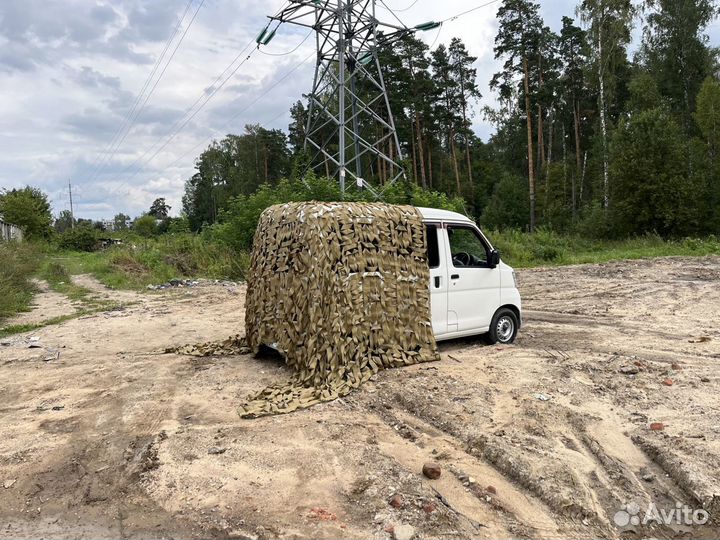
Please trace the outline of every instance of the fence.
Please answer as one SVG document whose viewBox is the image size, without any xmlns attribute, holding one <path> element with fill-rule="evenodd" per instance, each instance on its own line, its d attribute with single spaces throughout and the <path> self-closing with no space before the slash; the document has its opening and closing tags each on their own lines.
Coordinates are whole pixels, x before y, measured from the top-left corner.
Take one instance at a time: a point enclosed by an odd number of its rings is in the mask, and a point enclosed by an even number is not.
<svg viewBox="0 0 720 540">
<path fill-rule="evenodd" d="M 22 230 L 16 226 L 5 222 L 0 219 L 0 241 L 9 241 L 13 240 L 20 241 L 22 240 Z"/>
</svg>

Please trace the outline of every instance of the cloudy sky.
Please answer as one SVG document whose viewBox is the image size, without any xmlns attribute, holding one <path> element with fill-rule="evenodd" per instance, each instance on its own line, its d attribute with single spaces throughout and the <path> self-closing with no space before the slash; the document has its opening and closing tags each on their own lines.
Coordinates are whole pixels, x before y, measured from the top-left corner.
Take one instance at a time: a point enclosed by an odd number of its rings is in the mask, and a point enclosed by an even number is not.
<svg viewBox="0 0 720 540">
<path fill-rule="evenodd" d="M 69 207 L 67 183 L 72 182 L 76 216 L 95 219 L 108 218 L 121 211 L 134 216 L 146 211 L 155 197 L 165 197 L 178 214 L 185 180 L 192 174 L 194 159 L 211 140 L 230 132 L 240 132 L 246 123 L 259 123 L 271 128 L 287 128 L 289 106 L 311 88 L 313 41 L 304 30 L 284 25 L 262 55 L 256 51 L 214 96 L 213 91 L 230 73 L 252 49 L 240 54 L 266 24 L 265 16 L 283 6 L 283 0 L 159 0 L 0 0 L 0 189 L 31 184 L 49 193 L 55 214 Z M 423 34 L 423 39 L 435 46 L 456 36 L 462 38 L 477 61 L 483 104 L 494 103 L 486 84 L 498 67 L 491 57 L 495 32 L 497 3 Z M 474 0 L 385 0 L 388 7 L 398 10 L 398 15 L 408 26 L 431 20 L 441 20 L 485 2 Z M 574 13 L 574 0 L 541 0 L 545 23 L 558 30 L 561 15 Z M 176 35 L 143 95 L 151 97 L 136 100 L 172 35 Z M 474 127 L 481 138 L 491 134 L 491 127 L 477 114 Z M 713 43 L 720 43 L 720 29 L 716 23 L 709 29 Z M 379 7 L 378 18 L 393 21 L 391 14 Z M 131 124 L 126 121 L 134 105 L 138 115 Z M 187 123 L 186 118 L 205 102 L 206 106 Z M 275 56 L 295 49 L 291 54 Z"/>
</svg>

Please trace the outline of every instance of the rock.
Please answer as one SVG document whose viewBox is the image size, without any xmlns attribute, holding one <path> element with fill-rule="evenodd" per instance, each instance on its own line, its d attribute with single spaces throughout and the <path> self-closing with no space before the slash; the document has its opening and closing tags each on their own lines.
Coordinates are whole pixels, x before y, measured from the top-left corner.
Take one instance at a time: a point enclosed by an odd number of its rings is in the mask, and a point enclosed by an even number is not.
<svg viewBox="0 0 720 540">
<path fill-rule="evenodd" d="M 414 537 L 415 533 L 415 529 L 410 525 L 405 524 L 401 524 L 394 527 L 393 534 L 395 540 L 410 540 Z"/>
<path fill-rule="evenodd" d="M 649 472 L 646 472 L 641 475 L 642 480 L 646 481 L 647 482 L 653 482 L 655 478 L 655 475 Z"/>
<path fill-rule="evenodd" d="M 673 384 L 673 380 L 669 378 L 667 378 L 662 381 L 662 383 L 663 385 L 668 386 L 672 386 Z"/>
<path fill-rule="evenodd" d="M 650 424 L 649 429 L 655 431 L 659 431 L 664 429 L 664 424 L 660 422 L 654 422 Z"/>
<path fill-rule="evenodd" d="M 534 394 L 535 399 L 542 401 L 548 401 L 551 399 L 548 395 L 541 393 L 538 393 Z"/>
<path fill-rule="evenodd" d="M 486 491 L 489 493 L 493 494 L 497 494 L 497 490 L 494 486 L 490 485 L 486 487 Z"/>
<path fill-rule="evenodd" d="M 639 368 L 635 365 L 625 365 L 620 367 L 618 371 L 623 374 L 628 375 L 633 375 L 639 373 Z"/>
<path fill-rule="evenodd" d="M 431 501 L 426 501 L 422 506 L 423 511 L 428 514 L 432 513 L 433 512 L 437 509 L 437 505 L 435 502 Z"/>
<path fill-rule="evenodd" d="M 672 363 L 671 366 L 672 369 L 676 371 L 678 371 L 682 369 L 682 367 L 680 364 L 676 363 Z"/>
<path fill-rule="evenodd" d="M 214 446 L 208 449 L 208 454 L 215 455 L 217 455 L 222 454 L 226 452 L 227 448 Z"/>
<path fill-rule="evenodd" d="M 442 470 L 439 464 L 432 462 L 428 462 L 423 465 L 422 471 L 425 476 L 430 479 L 438 479 L 441 475 Z"/>
<path fill-rule="evenodd" d="M 711 380 L 707 377 L 701 377 L 700 381 L 704 383 L 709 383 L 710 381 Z"/>
<path fill-rule="evenodd" d="M 390 498 L 389 502 L 390 506 L 394 507 L 395 508 L 401 508 L 404 504 L 404 499 L 402 495 L 400 494 L 395 494 Z"/>
<path fill-rule="evenodd" d="M 10 488 L 16 483 L 16 479 L 8 479 L 3 482 L 3 486 L 5 489 L 9 489 Z"/>
</svg>

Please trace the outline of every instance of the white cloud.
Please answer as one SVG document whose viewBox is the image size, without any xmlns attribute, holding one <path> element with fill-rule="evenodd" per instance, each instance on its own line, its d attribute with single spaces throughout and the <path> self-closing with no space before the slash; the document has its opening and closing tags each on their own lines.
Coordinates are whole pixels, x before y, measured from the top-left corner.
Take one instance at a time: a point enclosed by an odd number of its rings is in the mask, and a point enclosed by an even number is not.
<svg viewBox="0 0 720 540">
<path fill-rule="evenodd" d="M 67 182 L 72 181 L 78 216 L 88 218 L 109 218 L 119 211 L 135 215 L 147 210 L 155 197 L 165 196 L 175 213 L 180 210 L 184 182 L 192 173 L 195 159 L 211 137 L 241 131 L 246 123 L 262 123 L 274 128 L 287 128 L 289 106 L 311 88 L 312 59 L 314 44 L 312 37 L 289 56 L 269 56 L 255 52 L 232 79 L 180 133 L 174 141 L 145 164 L 187 109 L 212 89 L 216 78 L 267 23 L 266 15 L 280 6 L 282 0 L 206 0 L 154 93 L 111 160 L 105 151 L 125 118 L 186 5 L 187 0 L 1 0 L 0 5 L 0 85 L 4 93 L 0 105 L 0 187 L 10 188 L 32 183 L 50 193 L 56 213 L 68 207 Z M 481 105 L 495 102 L 487 84 L 499 65 L 492 59 L 498 2 L 443 25 L 442 29 L 421 34 L 428 44 L 448 43 L 452 37 L 462 38 L 472 56 L 477 56 L 478 82 L 484 96 Z M 478 0 L 454 0 L 443 2 L 419 0 L 411 9 L 397 13 L 408 26 L 445 18 L 477 6 Z M 295 48 L 308 32 L 284 25 L 265 52 L 282 54 Z M 573 15 L 575 4 L 569 0 L 549 0 L 541 4 L 546 23 L 557 30 L 562 14 Z M 476 113 L 474 127 L 479 135 L 487 138 L 492 128 Z M 413 0 L 385 0 L 390 7 L 400 10 L 410 5 Z M 378 3 L 378 17 L 393 22 L 393 16 Z M 194 12 L 199 0 L 191 5 L 186 22 Z M 280 84 L 276 83 L 292 69 L 296 70 Z M 105 164 L 97 175 L 98 163 Z"/>
</svg>

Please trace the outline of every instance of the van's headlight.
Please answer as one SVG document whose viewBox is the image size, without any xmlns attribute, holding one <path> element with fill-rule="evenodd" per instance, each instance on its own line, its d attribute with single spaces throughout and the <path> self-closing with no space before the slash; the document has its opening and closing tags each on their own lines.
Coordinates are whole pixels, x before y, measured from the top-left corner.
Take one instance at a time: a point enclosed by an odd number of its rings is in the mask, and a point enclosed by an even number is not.
<svg viewBox="0 0 720 540">
<path fill-rule="evenodd" d="M 518 283 L 515 271 L 512 271 L 512 275 L 513 281 L 515 288 L 518 288 Z"/>
</svg>

